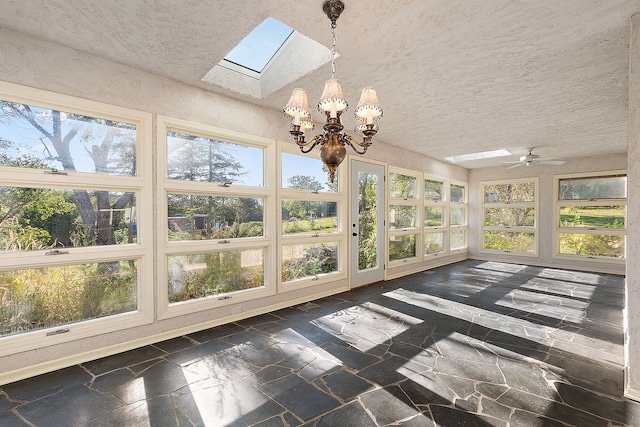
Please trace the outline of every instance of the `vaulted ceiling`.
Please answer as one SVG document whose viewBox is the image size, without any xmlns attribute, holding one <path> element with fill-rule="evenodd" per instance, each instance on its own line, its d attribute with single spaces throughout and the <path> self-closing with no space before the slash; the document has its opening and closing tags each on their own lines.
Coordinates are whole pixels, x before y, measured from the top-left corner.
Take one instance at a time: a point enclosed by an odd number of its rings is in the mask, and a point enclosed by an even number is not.
<svg viewBox="0 0 640 427">
<path fill-rule="evenodd" d="M 534 1 L 496 0 L 344 0 L 346 7 L 337 24 L 337 74 L 352 108 L 356 105 L 361 87 L 375 86 L 385 113 L 376 139 L 439 159 L 486 150 L 506 149 L 515 154 L 509 158 L 461 163 L 466 168 L 483 167 L 515 159 L 534 146 L 536 154 L 568 159 L 578 156 L 603 156 L 627 152 L 629 35 L 631 16 L 640 12 L 638 0 L 538 0 Z M 68 46 L 74 49 L 275 110 L 281 110 L 294 86 L 308 90 L 311 104 L 315 104 L 331 71 L 327 64 L 261 99 L 237 93 L 201 79 L 248 33 L 269 16 L 285 23 L 300 33 L 330 48 L 331 40 L 329 23 L 322 11 L 323 0 L 282 1 L 112 0 L 0 0 L 0 27 Z"/>
</svg>

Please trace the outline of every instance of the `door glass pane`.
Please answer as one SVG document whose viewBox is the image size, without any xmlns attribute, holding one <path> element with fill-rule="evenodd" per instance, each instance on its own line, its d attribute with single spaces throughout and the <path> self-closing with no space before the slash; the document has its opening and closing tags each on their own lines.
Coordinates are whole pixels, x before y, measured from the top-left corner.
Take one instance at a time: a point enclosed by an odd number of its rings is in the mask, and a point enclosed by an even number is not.
<svg viewBox="0 0 640 427">
<path fill-rule="evenodd" d="M 317 243 L 282 246 L 282 281 L 284 282 L 307 277 L 314 277 L 320 274 L 324 274 L 338 271 L 338 246 L 337 242 L 330 242 L 326 243 Z"/>
<path fill-rule="evenodd" d="M 202 240 L 240 238 L 263 236 L 264 199 L 258 198 L 243 198 L 208 196 L 184 194 L 169 194 L 167 198 L 168 220 L 168 240 Z"/>
<path fill-rule="evenodd" d="M 39 169 L 52 169 L 100 174 L 132 176 L 136 176 L 136 128 L 134 124 L 44 108 L 0 100 L 0 165 Z"/>
<path fill-rule="evenodd" d="M 137 261 L 132 259 L 119 261 L 12 270 L 0 272 L 0 336 L 22 333 L 137 310 Z"/>
<path fill-rule="evenodd" d="M 389 225 L 390 229 L 398 229 L 415 228 L 417 221 L 417 206 L 395 205 L 390 205 L 389 208 Z"/>
<path fill-rule="evenodd" d="M 444 225 L 444 207 L 435 207 L 427 206 L 425 208 L 424 227 L 439 227 Z"/>
<path fill-rule="evenodd" d="M 389 249 L 389 257 L 390 261 L 399 260 L 414 257 L 416 256 L 416 237 L 415 233 L 410 235 L 396 236 L 390 236 Z"/>
<path fill-rule="evenodd" d="M 620 235 L 588 234 L 559 233 L 560 247 L 560 253 L 570 255 L 596 256 L 618 258 L 625 258 L 625 236 Z"/>
<path fill-rule="evenodd" d="M 185 134 L 169 131 L 167 135 L 167 170 L 169 179 L 188 181 L 225 183 L 253 186 L 263 186 L 264 178 L 264 150 L 261 148 L 192 135 Z"/>
<path fill-rule="evenodd" d="M 282 200 L 282 234 L 299 234 L 303 233 L 308 234 L 338 232 L 338 227 L 337 214 L 338 206 L 337 202 L 316 201 L 304 200 Z"/>
<path fill-rule="evenodd" d="M 264 254 L 264 249 L 246 249 L 220 252 L 214 252 L 188 255 L 168 256 L 168 290 L 170 303 L 184 301 L 260 287 L 264 285 L 264 270 L 263 266 Z"/>
<path fill-rule="evenodd" d="M 67 247 L 82 247 L 137 243 L 136 194 L 131 192 L 11 187 L 0 187 L 0 250 L 34 250 Z"/>
<path fill-rule="evenodd" d="M 378 177 L 377 175 L 364 172 L 358 172 L 358 222 L 359 226 L 358 235 L 358 268 L 360 271 L 378 267 L 377 252 L 377 199 Z"/>
<path fill-rule="evenodd" d="M 443 251 L 445 247 L 445 232 L 441 232 L 437 233 L 425 233 L 425 254 L 433 254 L 438 253 Z"/>
<path fill-rule="evenodd" d="M 625 206 L 566 206 L 560 208 L 560 227 L 606 228 L 625 228 Z"/>
</svg>

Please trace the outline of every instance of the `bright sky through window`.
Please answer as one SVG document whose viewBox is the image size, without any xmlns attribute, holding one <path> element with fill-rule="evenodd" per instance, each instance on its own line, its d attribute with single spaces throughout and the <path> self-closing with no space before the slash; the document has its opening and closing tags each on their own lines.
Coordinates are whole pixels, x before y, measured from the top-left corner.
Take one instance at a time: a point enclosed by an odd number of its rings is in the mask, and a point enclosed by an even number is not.
<svg viewBox="0 0 640 427">
<path fill-rule="evenodd" d="M 294 30 L 282 23 L 270 17 L 259 25 L 249 34 L 231 51 L 226 55 L 224 59 L 259 73 L 263 71 L 264 67 L 281 47 Z"/>
</svg>

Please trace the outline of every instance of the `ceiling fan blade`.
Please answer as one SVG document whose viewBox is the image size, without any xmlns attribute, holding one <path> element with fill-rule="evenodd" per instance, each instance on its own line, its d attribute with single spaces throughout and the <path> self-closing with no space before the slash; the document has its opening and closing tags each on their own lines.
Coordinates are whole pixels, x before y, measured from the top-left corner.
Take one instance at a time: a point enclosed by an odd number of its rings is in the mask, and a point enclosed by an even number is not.
<svg viewBox="0 0 640 427">
<path fill-rule="evenodd" d="M 498 163 L 502 164 L 517 164 L 522 162 L 519 161 L 505 161 L 501 162 Z"/>
<path fill-rule="evenodd" d="M 518 167 L 523 165 L 524 164 L 526 163 L 518 162 L 516 162 L 518 163 L 514 165 L 507 168 L 508 169 L 510 169 Z"/>
</svg>

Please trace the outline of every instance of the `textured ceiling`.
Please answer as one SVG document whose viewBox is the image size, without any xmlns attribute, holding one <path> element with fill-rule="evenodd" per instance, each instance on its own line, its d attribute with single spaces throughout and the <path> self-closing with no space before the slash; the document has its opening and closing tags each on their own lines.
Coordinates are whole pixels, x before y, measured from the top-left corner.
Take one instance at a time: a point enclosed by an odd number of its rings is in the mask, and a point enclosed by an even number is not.
<svg viewBox="0 0 640 427">
<path fill-rule="evenodd" d="M 565 158 L 627 153 L 627 124 L 629 23 L 632 15 L 640 11 L 638 0 L 524 0 L 406 0 L 400 1 L 344 0 L 346 7 L 337 24 L 337 76 L 353 109 L 363 86 L 375 86 L 385 113 L 376 139 L 436 158 L 504 148 L 515 153 L 509 158 L 461 163 L 466 168 L 482 167 L 517 158 L 533 146 L 537 155 Z M 282 109 L 293 87 L 306 87 L 312 104 L 319 98 L 324 80 L 330 76 L 330 67 L 322 67 L 262 99 L 250 98 L 202 81 L 202 77 L 258 24 L 270 15 L 326 46 L 330 46 L 329 22 L 321 10 L 322 0 L 283 1 L 115 0 L 0 0 L 0 26 L 177 80 L 274 109 Z"/>
</svg>

